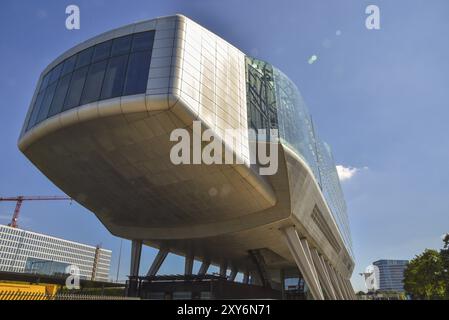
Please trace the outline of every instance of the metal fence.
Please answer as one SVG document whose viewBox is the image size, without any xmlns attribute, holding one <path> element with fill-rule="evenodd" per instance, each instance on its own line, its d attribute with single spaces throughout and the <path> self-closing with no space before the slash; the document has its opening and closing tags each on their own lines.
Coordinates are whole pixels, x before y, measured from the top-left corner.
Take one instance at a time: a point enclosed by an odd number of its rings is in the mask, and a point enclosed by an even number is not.
<svg viewBox="0 0 449 320">
<path fill-rule="evenodd" d="M 92 295 L 75 293 L 58 293 L 54 295 L 43 293 L 30 292 L 20 291 L 0 291 L 0 300 L 139 300 L 139 298 L 130 297 L 114 296 L 96 295 Z"/>
</svg>

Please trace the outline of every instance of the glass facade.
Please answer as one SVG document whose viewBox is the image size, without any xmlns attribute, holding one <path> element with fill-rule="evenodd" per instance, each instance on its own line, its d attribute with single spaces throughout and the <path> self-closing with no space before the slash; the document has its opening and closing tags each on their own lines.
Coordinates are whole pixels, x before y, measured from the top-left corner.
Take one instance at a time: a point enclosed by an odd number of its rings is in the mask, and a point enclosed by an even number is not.
<svg viewBox="0 0 449 320">
<path fill-rule="evenodd" d="M 67 275 L 66 268 L 70 266 L 68 263 L 64 263 L 60 262 L 47 260 L 28 257 L 26 261 L 24 273 L 29 273 L 42 275 L 59 276 Z"/>
<path fill-rule="evenodd" d="M 404 292 L 404 286 L 403 282 L 404 276 L 404 271 L 408 264 L 408 260 L 380 260 L 373 262 L 373 265 L 378 267 L 379 271 L 379 291 L 385 291 Z"/>
<path fill-rule="evenodd" d="M 79 52 L 64 60 L 44 75 L 30 115 L 26 130 L 30 129 L 44 120 L 61 112 L 86 104 L 97 101 L 121 96 L 145 93 L 147 83 L 155 31 L 149 31 L 128 35 L 103 42 Z"/>
<path fill-rule="evenodd" d="M 346 206 L 332 154 L 329 146 L 319 138 L 314 129 L 312 119 L 302 98 L 299 91 L 293 82 L 282 72 L 266 62 L 249 57 L 246 57 L 248 120 L 248 127 L 255 129 L 278 129 L 281 142 L 296 151 L 299 156 L 308 164 L 315 178 L 318 183 L 335 220 L 349 253 L 353 256 Z"/>
</svg>

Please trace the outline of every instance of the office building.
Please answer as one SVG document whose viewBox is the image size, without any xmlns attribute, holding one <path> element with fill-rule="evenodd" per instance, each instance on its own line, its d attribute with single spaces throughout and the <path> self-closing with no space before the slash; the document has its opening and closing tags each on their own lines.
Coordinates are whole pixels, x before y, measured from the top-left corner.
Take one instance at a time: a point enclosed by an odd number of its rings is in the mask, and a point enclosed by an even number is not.
<svg viewBox="0 0 449 320">
<path fill-rule="evenodd" d="M 99 281 L 108 281 L 109 275 L 111 255 L 111 251 L 102 248 L 91 246 L 46 235 L 4 225 L 0 225 L 0 271 L 8 272 L 27 273 L 54 276 L 66 276 L 70 271 L 70 266 L 78 266 L 80 273 L 80 279 Z"/>
</svg>

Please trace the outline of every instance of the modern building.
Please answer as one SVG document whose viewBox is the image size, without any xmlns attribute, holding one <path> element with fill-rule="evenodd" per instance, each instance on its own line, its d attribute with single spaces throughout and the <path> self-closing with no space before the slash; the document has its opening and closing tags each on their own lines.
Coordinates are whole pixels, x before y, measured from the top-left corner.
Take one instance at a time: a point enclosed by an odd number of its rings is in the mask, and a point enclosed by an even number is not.
<svg viewBox="0 0 449 320">
<path fill-rule="evenodd" d="M 404 271 L 408 264 L 408 260 L 392 260 L 384 259 L 376 261 L 372 264 L 378 268 L 378 291 L 385 291 L 404 292 L 404 286 L 403 282 L 404 278 Z"/>
<path fill-rule="evenodd" d="M 110 267 L 111 251 L 102 248 L 91 246 L 46 235 L 28 231 L 3 225 L 0 225 L 0 271 L 11 272 L 36 274 L 54 276 L 63 276 L 70 272 L 70 266 L 78 266 L 80 273 L 80 279 L 99 281 L 108 281 Z"/>
<path fill-rule="evenodd" d="M 93 212 L 113 235 L 132 240 L 131 279 L 140 275 L 155 276 L 169 252 L 185 256 L 185 275 L 191 275 L 194 258 L 202 262 L 199 274 L 205 274 L 211 264 L 220 266 L 220 274 L 232 282 L 239 271 L 244 274 L 243 281 L 283 290 L 284 275 L 294 273 L 303 278 L 314 299 L 351 299 L 355 297 L 349 280 L 354 266 L 346 207 L 329 145 L 319 139 L 304 102 L 295 84 L 281 71 L 268 63 L 249 56 L 215 34 L 182 15 L 175 15 L 132 24 L 105 33 L 83 42 L 56 58 L 41 74 L 19 139 L 19 148 L 37 168 L 68 195 Z M 141 273 L 139 269 L 142 244 L 160 249 L 151 267 Z M 192 139 L 179 160 L 179 143 Z M 271 149 L 269 160 L 259 155 Z M 232 128 L 234 137 L 229 141 L 227 134 Z M 211 140 L 218 143 L 210 147 Z"/>
</svg>

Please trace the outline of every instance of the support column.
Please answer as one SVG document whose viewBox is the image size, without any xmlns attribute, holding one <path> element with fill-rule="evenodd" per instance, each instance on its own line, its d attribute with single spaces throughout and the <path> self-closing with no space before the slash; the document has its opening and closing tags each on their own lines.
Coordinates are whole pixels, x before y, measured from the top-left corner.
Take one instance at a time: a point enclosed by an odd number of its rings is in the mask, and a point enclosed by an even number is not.
<svg viewBox="0 0 449 320">
<path fill-rule="evenodd" d="M 169 252 L 168 249 L 166 249 L 160 248 L 155 258 L 154 259 L 152 264 L 147 274 L 147 276 L 155 276 L 160 268 L 165 259 Z"/>
<path fill-rule="evenodd" d="M 209 260 L 205 258 L 202 262 L 202 263 L 198 272 L 198 275 L 203 276 L 206 274 L 210 265 L 210 261 Z"/>
<path fill-rule="evenodd" d="M 194 256 L 193 254 L 190 254 L 185 256 L 185 270 L 184 274 L 188 276 L 192 275 L 193 272 Z"/>
<path fill-rule="evenodd" d="M 248 270 L 246 270 L 243 275 L 243 278 L 242 283 L 246 284 L 250 284 L 249 283 L 250 274 Z"/>
<path fill-rule="evenodd" d="M 329 299 L 335 300 L 337 299 L 334 291 L 328 274 L 320 257 L 318 252 L 314 247 L 311 251 L 313 261 L 317 271 L 320 282 L 320 283 L 325 291 Z"/>
<path fill-rule="evenodd" d="M 255 271 L 250 273 L 250 279 L 249 283 L 253 285 L 257 285 L 262 286 L 265 284 L 262 281 L 261 276 L 260 278 L 259 272 Z"/>
<path fill-rule="evenodd" d="M 352 292 L 349 286 L 348 285 L 347 280 L 341 276 L 342 283 L 345 288 L 345 289 L 347 293 L 348 297 L 349 300 L 353 300 Z"/>
<path fill-rule="evenodd" d="M 340 289 L 337 281 L 333 272 L 333 270 L 329 263 L 328 262 L 323 256 L 319 256 L 326 271 L 329 277 L 331 285 L 337 300 L 344 300 L 344 297 Z"/>
<path fill-rule="evenodd" d="M 336 270 L 335 272 L 341 288 L 346 300 L 349 300 L 350 298 L 349 292 L 344 284 L 343 278 L 341 276 Z"/>
<path fill-rule="evenodd" d="M 142 244 L 142 240 L 132 240 L 131 249 L 131 259 L 130 272 L 130 276 L 138 276 L 139 274 L 140 261 L 141 257 Z"/>
<path fill-rule="evenodd" d="M 255 265 L 256 267 L 257 279 L 256 283 L 265 287 L 270 288 L 271 288 L 271 284 L 270 277 L 267 271 L 265 261 L 260 251 L 261 250 L 256 249 L 254 250 L 248 250 L 248 253 L 251 259 Z M 253 278 L 254 274 L 250 276 Z"/>
<path fill-rule="evenodd" d="M 319 281 L 317 277 L 315 268 L 313 262 L 311 258 L 310 250 L 306 239 L 300 239 L 298 234 L 293 226 L 281 230 L 290 251 L 295 261 L 309 288 L 312 295 L 315 300 L 323 300 L 324 298 Z"/>
<path fill-rule="evenodd" d="M 231 272 L 229 277 L 228 280 L 231 281 L 235 281 L 236 275 L 237 277 L 238 269 L 234 266 L 231 267 Z"/>
<path fill-rule="evenodd" d="M 285 273 L 284 269 L 280 269 L 280 275 L 281 291 L 281 299 L 284 300 L 286 299 L 285 292 Z"/>
<path fill-rule="evenodd" d="M 326 263 L 327 269 L 332 281 L 334 285 L 334 289 L 339 299 L 344 300 L 346 299 L 345 294 L 339 282 L 335 271 L 331 265 L 327 262 Z"/>
<path fill-rule="evenodd" d="M 225 261 L 224 259 L 220 265 L 219 273 L 221 275 L 219 276 L 226 277 L 227 269 L 228 264 L 226 260 Z"/>
<path fill-rule="evenodd" d="M 137 277 L 139 276 L 139 269 L 141 256 L 142 244 L 142 240 L 132 240 L 131 247 L 131 256 L 130 271 L 130 275 L 128 284 L 127 295 L 133 297 L 133 296 L 137 296 L 138 286 L 138 281 Z"/>
<path fill-rule="evenodd" d="M 342 285 L 343 286 L 346 293 L 347 298 L 348 300 L 352 300 L 353 298 L 353 293 L 352 286 L 348 286 L 347 280 L 340 275 L 339 276 L 340 280 Z"/>
<path fill-rule="evenodd" d="M 348 279 L 345 280 L 345 281 L 347 285 L 349 292 L 350 290 L 351 299 L 356 300 L 357 298 L 356 296 L 350 280 Z"/>
</svg>

